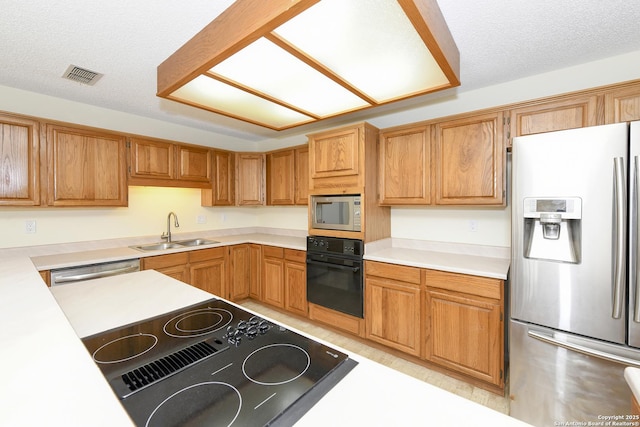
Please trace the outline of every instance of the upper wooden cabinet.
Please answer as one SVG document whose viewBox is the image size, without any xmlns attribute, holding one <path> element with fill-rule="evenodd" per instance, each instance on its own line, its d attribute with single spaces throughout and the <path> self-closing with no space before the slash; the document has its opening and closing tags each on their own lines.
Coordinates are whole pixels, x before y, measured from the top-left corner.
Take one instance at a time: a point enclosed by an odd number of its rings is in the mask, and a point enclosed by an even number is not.
<svg viewBox="0 0 640 427">
<path fill-rule="evenodd" d="M 212 184 L 210 188 L 202 190 L 201 199 L 202 197 L 202 206 L 233 206 L 235 203 L 235 153 L 228 151 L 212 150 Z"/>
<path fill-rule="evenodd" d="M 328 190 L 335 188 L 364 188 L 366 184 L 366 174 L 371 173 L 374 177 L 377 173 L 366 168 L 375 168 L 375 158 L 377 149 L 378 129 L 367 123 L 361 124 L 310 135 L 308 135 L 309 147 L 309 164 L 310 190 Z M 366 155 L 373 157 L 373 161 L 367 162 Z"/>
<path fill-rule="evenodd" d="M 308 197 L 308 147 L 300 147 L 300 148 L 281 150 L 267 153 L 266 158 L 266 167 L 267 205 L 306 205 Z"/>
<path fill-rule="evenodd" d="M 137 185 L 206 188 L 211 187 L 211 150 L 203 147 L 198 147 L 159 140 L 135 138 L 129 138 L 130 153 L 129 184 Z"/>
<path fill-rule="evenodd" d="M 40 205 L 40 126 L 38 121 L 7 114 L 0 114 L 0 205 L 33 206 Z"/>
<path fill-rule="evenodd" d="M 47 204 L 54 206 L 127 206 L 128 194 L 126 175 L 126 159 L 125 138 L 120 135 L 93 130 L 47 124 L 48 192 Z"/>
<path fill-rule="evenodd" d="M 295 185 L 294 198 L 294 204 L 299 205 L 308 205 L 309 187 L 309 150 L 308 145 L 294 149 L 295 163 L 295 174 L 294 181 Z"/>
<path fill-rule="evenodd" d="M 264 191 L 265 183 L 265 155 L 260 153 L 236 153 L 236 203 L 238 206 L 265 205 Z"/>
<path fill-rule="evenodd" d="M 504 205 L 504 157 L 503 116 L 502 112 L 494 112 L 435 124 L 435 138 L 434 142 L 435 204 L 440 205 Z"/>
<path fill-rule="evenodd" d="M 636 84 L 630 86 L 613 89 L 605 93 L 605 123 L 608 124 L 640 120 L 640 84 Z"/>
<path fill-rule="evenodd" d="M 385 205 L 422 205 L 431 203 L 431 149 L 430 126 L 425 125 L 399 130 L 382 131 L 380 135 L 379 162 L 380 173 L 379 178 L 379 203 Z"/>
<path fill-rule="evenodd" d="M 564 130 L 597 125 L 598 95 L 584 95 L 582 96 L 572 96 L 565 99 L 538 103 L 524 107 L 511 110 L 509 114 L 510 129 L 507 144 L 511 147 L 513 137 L 521 136 L 554 131 Z"/>
</svg>

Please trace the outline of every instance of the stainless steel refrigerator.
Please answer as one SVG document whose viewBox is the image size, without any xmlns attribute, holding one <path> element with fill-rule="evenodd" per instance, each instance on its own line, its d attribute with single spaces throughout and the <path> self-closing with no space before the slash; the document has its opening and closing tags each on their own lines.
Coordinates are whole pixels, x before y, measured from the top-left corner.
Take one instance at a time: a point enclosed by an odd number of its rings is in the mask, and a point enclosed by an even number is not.
<svg viewBox="0 0 640 427">
<path fill-rule="evenodd" d="M 509 338 L 511 415 L 539 427 L 603 421 L 601 416 L 631 414 L 631 393 L 622 374 L 626 366 L 640 367 L 640 297 L 638 272 L 638 221 L 640 154 L 640 122 L 634 122 L 576 129 L 514 138 L 512 153 L 512 252 Z"/>
</svg>

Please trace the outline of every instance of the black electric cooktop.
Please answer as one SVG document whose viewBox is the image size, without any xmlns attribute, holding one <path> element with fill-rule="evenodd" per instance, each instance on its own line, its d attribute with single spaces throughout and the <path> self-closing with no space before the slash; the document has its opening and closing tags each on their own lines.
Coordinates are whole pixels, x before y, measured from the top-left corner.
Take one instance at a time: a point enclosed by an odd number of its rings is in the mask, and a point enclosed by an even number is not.
<svg viewBox="0 0 640 427">
<path fill-rule="evenodd" d="M 212 299 L 186 308 L 87 337 L 83 342 L 134 422 L 140 426 L 291 426 L 357 364 L 345 354 L 245 311 L 222 300 Z"/>
</svg>

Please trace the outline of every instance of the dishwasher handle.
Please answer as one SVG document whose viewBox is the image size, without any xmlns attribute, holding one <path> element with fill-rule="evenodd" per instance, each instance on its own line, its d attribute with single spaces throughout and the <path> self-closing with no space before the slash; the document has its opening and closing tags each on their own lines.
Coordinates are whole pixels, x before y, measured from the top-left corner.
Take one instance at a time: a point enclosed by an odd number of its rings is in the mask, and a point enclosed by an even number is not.
<svg viewBox="0 0 640 427">
<path fill-rule="evenodd" d="M 64 276 L 56 278 L 56 284 L 71 283 L 99 278 L 108 277 L 135 271 L 139 271 L 139 266 L 129 266 L 127 267 L 91 273 L 80 274 L 69 276 Z"/>
</svg>

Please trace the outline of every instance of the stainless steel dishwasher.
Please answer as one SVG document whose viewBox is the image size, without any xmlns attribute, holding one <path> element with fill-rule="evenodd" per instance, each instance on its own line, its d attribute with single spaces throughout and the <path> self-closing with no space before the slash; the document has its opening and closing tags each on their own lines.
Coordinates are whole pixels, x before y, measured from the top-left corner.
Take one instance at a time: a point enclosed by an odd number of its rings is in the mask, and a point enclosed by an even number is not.
<svg viewBox="0 0 640 427">
<path fill-rule="evenodd" d="M 86 265 L 75 267 L 71 267 L 51 270 L 51 286 L 61 285 L 70 283 L 74 283 L 94 279 L 118 275 L 136 271 L 140 271 L 140 260 L 136 258 L 127 260 Z"/>
</svg>

